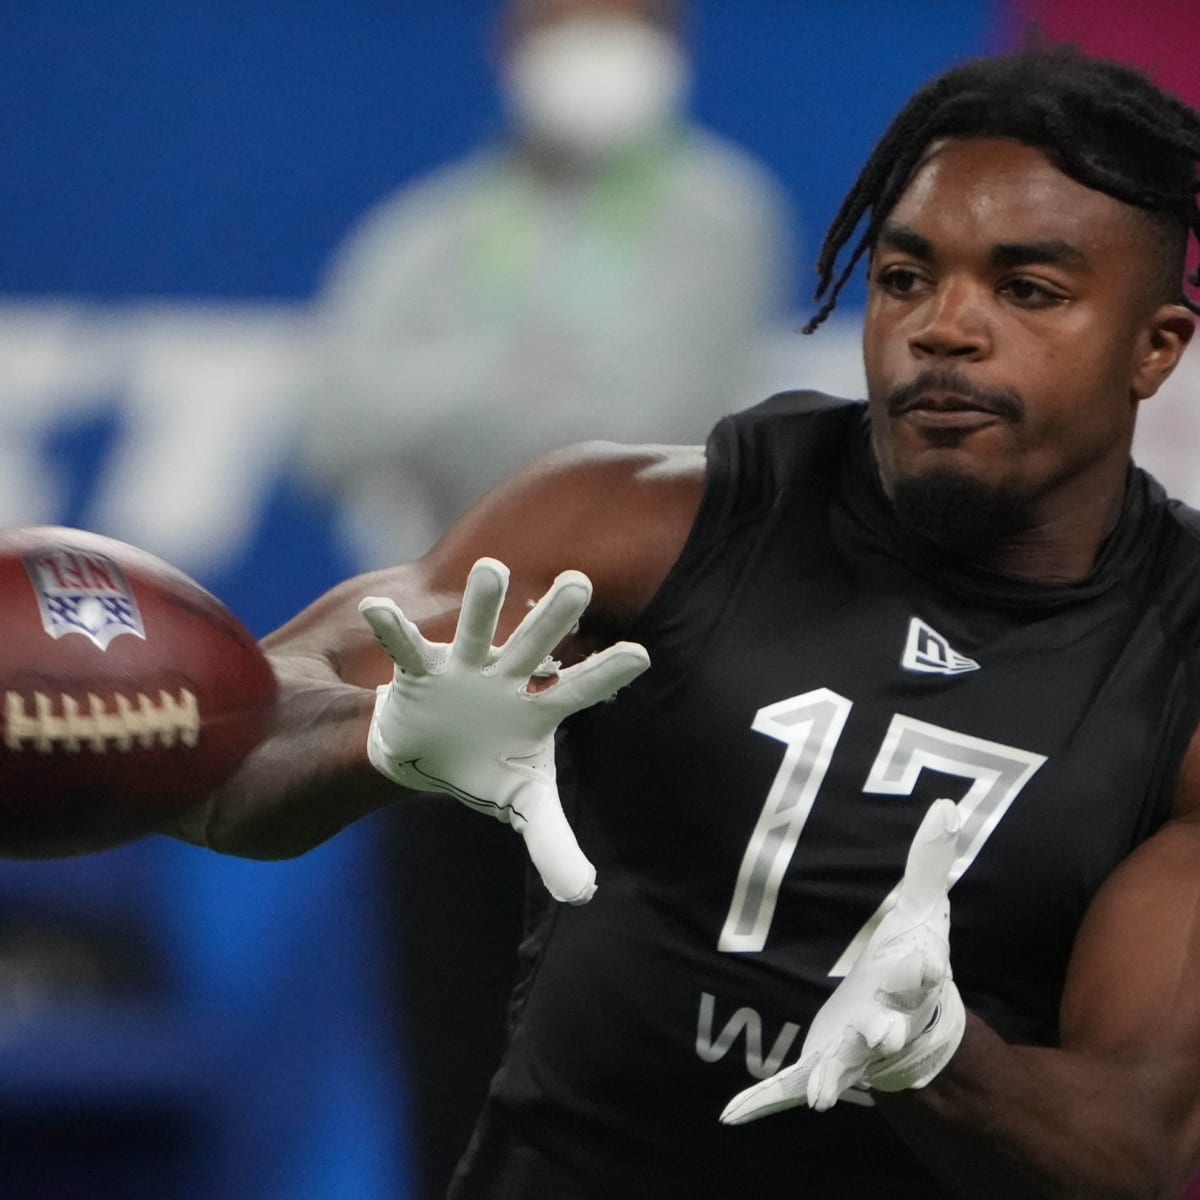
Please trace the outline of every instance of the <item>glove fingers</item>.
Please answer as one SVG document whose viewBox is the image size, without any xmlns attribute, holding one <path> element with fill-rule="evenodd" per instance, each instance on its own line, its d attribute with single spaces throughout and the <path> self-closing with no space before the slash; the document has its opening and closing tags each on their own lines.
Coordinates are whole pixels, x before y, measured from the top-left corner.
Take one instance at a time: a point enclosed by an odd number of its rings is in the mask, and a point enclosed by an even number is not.
<svg viewBox="0 0 1200 1200">
<path fill-rule="evenodd" d="M 423 676 L 428 673 L 427 650 L 429 644 L 413 623 L 406 618 L 395 602 L 388 598 L 371 596 L 363 599 L 358 606 L 360 612 L 370 626 L 376 638 L 398 667 L 406 673 L 415 676 Z"/>
<path fill-rule="evenodd" d="M 864 1036 L 867 1046 L 877 1053 L 889 1056 L 898 1053 L 905 1045 L 908 1035 L 907 1021 L 897 1012 L 882 1011 L 876 1014 L 871 1020 L 864 1031 Z"/>
<path fill-rule="evenodd" d="M 957 841 L 961 822 L 957 805 L 949 799 L 938 799 L 931 805 L 921 823 L 910 847 L 905 871 L 897 897 L 897 908 L 903 907 L 916 918 L 922 919 L 943 902 L 950 885 L 950 874 L 957 855 Z"/>
<path fill-rule="evenodd" d="M 595 869 L 580 848 L 563 812 L 560 799 L 553 787 L 529 783 L 514 796 L 509 810 L 511 826 L 522 835 L 531 859 L 550 894 L 557 900 L 572 904 L 585 904 L 595 892 Z"/>
<path fill-rule="evenodd" d="M 719 1116 L 722 1124 L 741 1125 L 786 1109 L 806 1104 L 809 1073 L 816 1056 L 811 1056 L 736 1094 Z"/>
<path fill-rule="evenodd" d="M 649 667 L 649 656 L 642 645 L 630 642 L 620 642 L 594 654 L 583 661 L 561 672 L 554 686 L 535 695 L 535 703 L 557 714 L 559 720 L 595 703 L 610 697 Z"/>
<path fill-rule="evenodd" d="M 505 565 L 494 559 L 484 557 L 478 560 L 470 571 L 464 592 L 455 634 L 450 650 L 451 659 L 465 667 L 478 668 L 484 665 L 490 653 L 501 609 L 508 586 L 509 572 Z"/>
<path fill-rule="evenodd" d="M 845 1091 L 862 1081 L 870 1054 L 865 1038 L 857 1029 L 848 1028 L 836 1050 L 818 1056 L 809 1076 L 807 1087 L 807 1102 L 814 1111 L 824 1111 L 833 1106 Z"/>
<path fill-rule="evenodd" d="M 523 681 L 529 678 L 546 657 L 575 626 L 591 597 L 591 582 L 585 575 L 576 571 L 568 571 L 559 575 L 545 594 L 525 617 L 501 649 L 496 660 L 496 669 Z"/>
</svg>

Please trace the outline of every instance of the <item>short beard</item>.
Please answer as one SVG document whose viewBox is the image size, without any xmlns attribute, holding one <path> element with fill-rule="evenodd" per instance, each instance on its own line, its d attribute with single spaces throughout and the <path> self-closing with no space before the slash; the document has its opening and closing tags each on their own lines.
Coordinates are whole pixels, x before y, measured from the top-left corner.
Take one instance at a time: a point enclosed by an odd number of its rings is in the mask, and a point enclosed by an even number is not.
<svg viewBox="0 0 1200 1200">
<path fill-rule="evenodd" d="M 1032 523 L 1032 506 L 1027 498 L 959 473 L 941 470 L 894 481 L 893 500 L 898 518 L 903 526 L 945 549 L 971 557 L 986 556 L 1000 540 L 1028 529 Z"/>
</svg>

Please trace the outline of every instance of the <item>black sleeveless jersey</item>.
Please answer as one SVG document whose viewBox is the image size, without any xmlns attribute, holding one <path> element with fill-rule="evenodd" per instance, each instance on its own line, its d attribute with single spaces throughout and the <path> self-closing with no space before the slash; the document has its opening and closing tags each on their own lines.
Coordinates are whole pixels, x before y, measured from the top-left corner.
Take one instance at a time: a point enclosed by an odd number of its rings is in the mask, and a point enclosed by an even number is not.
<svg viewBox="0 0 1200 1200">
<path fill-rule="evenodd" d="M 873 1108 L 844 1102 L 822 1115 L 799 1109 L 730 1129 L 717 1116 L 735 1092 L 796 1059 L 811 1017 L 835 986 L 880 904 L 900 878 L 912 834 L 934 798 L 955 798 L 965 818 L 952 896 L 951 962 L 966 1004 L 1011 1042 L 1053 1045 L 1067 957 L 1087 904 L 1112 868 L 1163 821 L 1177 764 L 1200 715 L 1200 522 L 1141 471 L 1131 470 L 1124 515 L 1093 575 L 1077 586 L 1039 586 L 975 571 L 906 535 L 896 522 L 872 467 L 863 405 L 792 392 L 721 422 L 709 442 L 706 493 L 685 550 L 633 635 L 648 647 L 653 667 L 612 702 L 577 715 L 566 738 L 575 777 L 572 823 L 598 870 L 599 891 L 586 907 L 552 906 L 530 940 L 510 1047 L 451 1195 L 475 1198 L 787 1197 L 796 1200 L 945 1195 Z"/>
</svg>

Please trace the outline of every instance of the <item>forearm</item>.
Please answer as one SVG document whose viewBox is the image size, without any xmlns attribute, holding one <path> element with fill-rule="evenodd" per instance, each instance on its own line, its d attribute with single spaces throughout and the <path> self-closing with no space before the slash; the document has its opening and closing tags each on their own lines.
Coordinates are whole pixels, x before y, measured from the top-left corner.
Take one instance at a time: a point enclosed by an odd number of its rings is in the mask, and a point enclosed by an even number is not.
<svg viewBox="0 0 1200 1200">
<path fill-rule="evenodd" d="M 295 857 L 320 844 L 356 820 L 401 798 L 406 791 L 378 774 L 368 763 L 365 748 L 375 691 L 346 684 L 331 676 L 326 679 L 285 669 L 280 672 L 281 693 L 276 718 L 270 732 L 229 780 L 172 826 L 161 832 L 222 853 L 261 860 Z"/>
<path fill-rule="evenodd" d="M 1172 1163 L 1172 1139 L 1166 1116 L 1145 1102 L 1157 1089 L 1138 1087 L 1138 1068 L 1128 1063 L 1107 1063 L 1067 1051 L 1009 1045 L 978 1018 L 968 1017 L 966 1036 L 949 1065 L 928 1089 L 876 1096 L 880 1110 L 931 1171 L 956 1196 L 966 1200 L 1043 1200 L 1176 1197 L 1187 1183 L 1180 1166 Z"/>
</svg>

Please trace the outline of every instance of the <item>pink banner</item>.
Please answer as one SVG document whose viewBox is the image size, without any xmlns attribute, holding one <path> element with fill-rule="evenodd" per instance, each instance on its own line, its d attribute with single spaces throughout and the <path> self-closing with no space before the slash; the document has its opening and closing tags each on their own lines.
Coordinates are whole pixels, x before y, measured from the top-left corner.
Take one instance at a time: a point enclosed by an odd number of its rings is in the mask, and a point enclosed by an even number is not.
<svg viewBox="0 0 1200 1200">
<path fill-rule="evenodd" d="M 1153 5 L 1135 5 L 1126 0 L 1014 0 L 1010 8 L 1008 38 L 1011 44 L 1019 43 L 1026 28 L 1035 23 L 1049 39 L 1072 41 L 1090 53 L 1130 63 L 1147 71 L 1156 81 L 1193 105 L 1200 105 L 1200 74 L 1197 70 L 1195 53 L 1200 41 L 1200 4 L 1195 0 L 1156 0 Z"/>
</svg>

